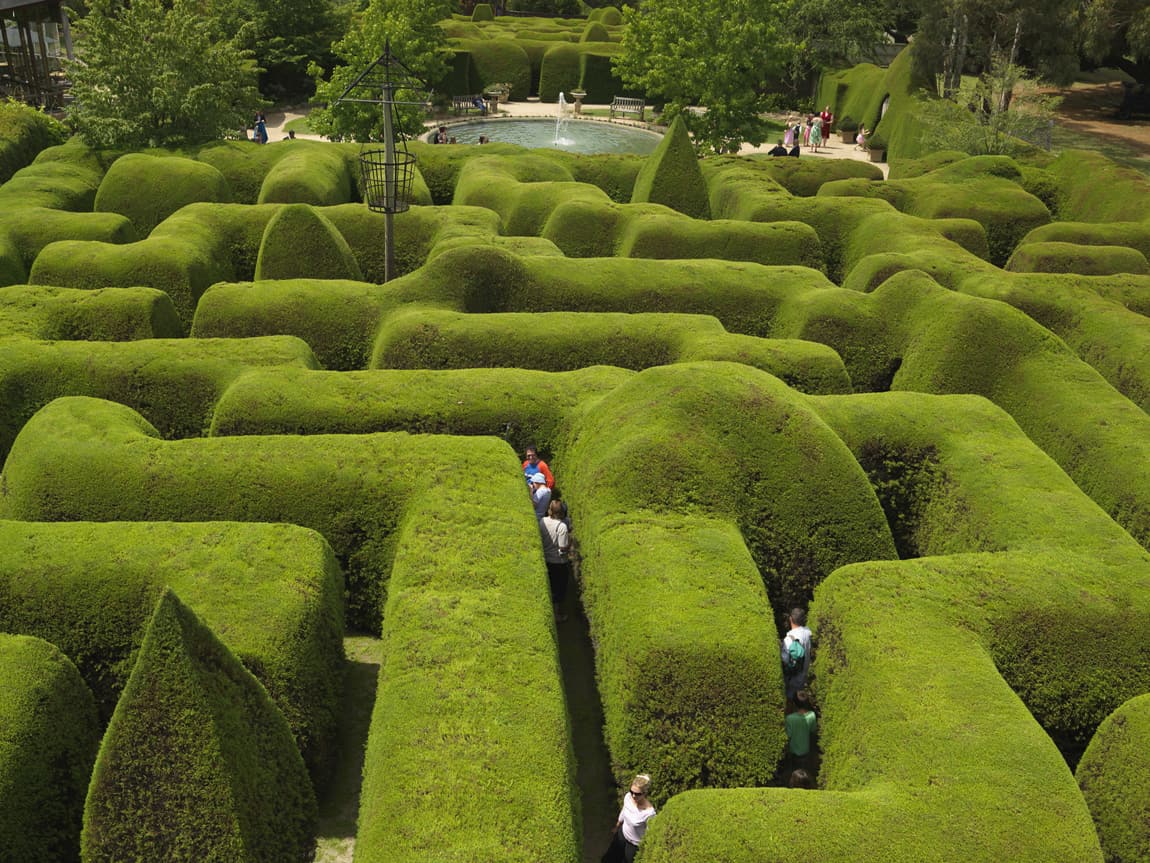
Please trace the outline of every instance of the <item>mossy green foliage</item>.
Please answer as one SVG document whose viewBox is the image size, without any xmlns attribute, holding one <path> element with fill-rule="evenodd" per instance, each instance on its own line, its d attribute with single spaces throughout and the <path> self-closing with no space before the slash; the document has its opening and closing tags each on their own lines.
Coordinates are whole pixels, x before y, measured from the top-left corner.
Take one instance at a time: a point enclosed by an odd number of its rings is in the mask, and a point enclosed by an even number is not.
<svg viewBox="0 0 1150 863">
<path fill-rule="evenodd" d="M 479 367 L 514 367 L 563 372 L 598 365 L 612 365 L 636 370 L 674 362 L 702 359 L 736 361 L 767 370 L 800 390 L 810 392 L 849 392 L 850 382 L 840 358 L 832 351 L 809 342 L 768 340 L 729 334 L 715 318 L 667 314 L 523 313 L 473 315 L 414 308 L 395 313 L 384 324 L 377 339 L 371 366 L 376 368 L 439 369 Z"/>
<path fill-rule="evenodd" d="M 848 179 L 878 181 L 883 179 L 881 170 L 874 164 L 844 159 L 801 159 L 776 158 L 757 154 L 745 156 L 726 155 L 706 158 L 700 164 L 709 186 L 720 180 L 724 172 L 745 170 L 758 174 L 760 187 L 767 181 L 773 181 L 792 195 L 800 197 L 810 197 L 816 195 L 824 184 Z"/>
<path fill-rule="evenodd" d="M 35 863 L 73 863 L 79 860 L 79 841 L 84 797 L 99 741 L 99 728 L 93 698 L 73 664 L 56 646 L 37 638 L 0 632 L 0 812 L 0 845 L 7 859 Z"/>
<path fill-rule="evenodd" d="M 347 155 L 344 148 L 313 141 L 295 140 L 278 143 L 288 152 L 269 169 L 260 187 L 258 203 L 301 203 L 326 206 L 351 202 L 353 185 Z"/>
<path fill-rule="evenodd" d="M 693 218 L 706 219 L 711 216 L 707 187 L 685 125 L 681 118 L 676 118 L 656 150 L 649 155 L 636 180 L 631 203 L 651 202 L 663 204 Z"/>
<path fill-rule="evenodd" d="M 306 278 L 362 280 L 363 276 L 348 243 L 333 224 L 318 210 L 306 204 L 288 204 L 279 209 L 268 222 L 264 232 L 256 265 L 255 276 L 256 280 L 302 277 Z"/>
<path fill-rule="evenodd" d="M 985 227 L 991 263 L 1003 266 L 1015 248 L 1030 231 L 1050 221 L 1050 213 L 1046 206 L 1023 188 L 1021 171 L 1013 159 L 1001 156 L 981 156 L 954 162 L 922 175 L 907 180 L 892 180 L 873 184 L 874 192 L 905 213 L 931 219 L 967 218 L 977 221 Z M 868 190 L 852 185 L 837 183 L 819 190 L 819 195 L 866 195 Z"/>
<path fill-rule="evenodd" d="M 1055 222 L 1037 227 L 1023 238 L 1022 245 L 1034 243 L 1062 243 L 1078 245 L 1124 246 L 1139 252 L 1144 256 L 1150 258 L 1150 220 L 1140 222 L 1107 222 L 1101 223 L 1079 222 Z"/>
<path fill-rule="evenodd" d="M 66 239 L 89 239 L 115 243 L 131 242 L 137 235 L 129 220 L 119 214 L 90 212 L 105 168 L 88 156 L 88 150 L 70 145 L 50 148 L 42 152 L 36 163 L 20 170 L 13 178 L 0 185 L 0 249 L 4 249 L 5 267 L 10 275 L 5 283 L 18 283 L 26 280 L 26 273 L 40 251 L 52 241 Z"/>
<path fill-rule="evenodd" d="M 1075 775 L 1095 822 L 1106 859 L 1110 863 L 1150 859 L 1150 695 L 1141 695 L 1125 703 L 1102 722 L 1079 763 Z"/>
<path fill-rule="evenodd" d="M 285 721 L 263 688 L 197 616 L 169 590 L 158 599 L 130 677 L 100 747 L 85 806 L 81 846 L 84 861 L 157 860 L 184 861 L 221 860 L 278 862 L 312 860 L 317 806 L 304 765 Z"/>
<path fill-rule="evenodd" d="M 713 259 L 749 261 L 765 265 L 796 265 L 818 270 L 822 264 L 821 248 L 818 236 L 813 228 L 800 222 L 753 223 L 728 220 L 701 222 L 654 213 L 644 213 L 630 220 L 616 245 L 615 254 L 623 257 Z"/>
<path fill-rule="evenodd" d="M 487 3 L 479 3 L 474 6 L 472 13 L 472 20 L 476 22 L 493 21 L 495 16 L 491 5 Z"/>
<path fill-rule="evenodd" d="M 160 291 L 147 288 L 125 288 L 86 290 L 26 285 L 16 285 L 0 289 L 0 336 L 18 335 L 36 339 L 89 341 L 129 341 L 142 339 L 179 337 L 182 329 L 177 313 L 168 296 Z"/>
<path fill-rule="evenodd" d="M 208 164 L 176 156 L 160 156 L 142 153 L 129 153 L 116 160 L 105 174 L 97 192 L 93 207 L 96 212 L 110 212 L 120 214 L 130 219 L 139 237 L 146 237 L 155 226 L 187 204 L 200 201 L 215 202 L 231 202 L 231 192 L 227 182 L 219 171 Z"/>
<path fill-rule="evenodd" d="M 895 548 L 879 503 L 860 468 L 836 437 L 775 378 L 744 366 L 719 362 L 647 369 L 606 396 L 582 422 L 565 455 L 565 488 L 580 513 L 585 605 L 598 648 L 598 672 L 614 769 L 621 782 L 642 766 L 661 778 L 655 792 L 661 800 L 692 786 L 762 784 L 772 775 L 782 744 L 782 682 L 768 597 L 781 609 L 804 599 L 821 579 L 844 561 L 895 557 Z"/>
<path fill-rule="evenodd" d="M 322 786 L 332 766 L 343 659 L 343 579 L 329 545 L 315 532 L 288 525 L 137 523 L 103 524 L 88 523 L 42 524 L 0 521 L 0 630 L 39 636 L 56 644 L 73 658 L 95 695 L 102 719 L 107 722 L 126 683 L 155 604 L 166 585 L 180 592 L 212 629 L 222 634 L 230 650 L 260 680 L 286 719 L 316 783 Z"/>
<path fill-rule="evenodd" d="M 1015 272 L 1070 273 L 1085 275 L 1109 275 L 1119 273 L 1150 274 L 1150 265 L 1142 252 L 1125 246 L 1090 245 L 1056 242 L 1033 242 L 1018 247 L 1004 266 L 1006 270 Z"/>
<path fill-rule="evenodd" d="M 256 437 L 163 441 L 141 416 L 129 408 L 96 398 L 59 398 L 28 421 L 11 450 L 3 476 L 8 483 L 3 500 L 13 518 L 44 520 L 227 520 L 292 523 L 318 530 L 330 543 L 347 575 L 348 617 L 353 625 L 377 632 L 398 533 L 402 532 L 411 502 L 421 494 L 436 494 L 436 485 L 427 483 L 428 465 L 467 462 L 471 450 L 505 446 L 501 442 L 398 434 L 268 438 Z M 461 545 L 451 553 L 464 556 L 467 550 Z M 86 465 L 82 479 L 76 458 Z M 54 425 L 56 433 L 44 435 Z"/>
<path fill-rule="evenodd" d="M 632 86 L 628 86 L 616 75 L 612 60 L 622 50 L 618 44 L 610 43 L 586 43 L 581 45 L 581 74 L 580 85 L 587 93 L 586 102 L 591 103 L 609 103 L 614 96 L 624 96 L 644 98 L 644 93 Z"/>
<path fill-rule="evenodd" d="M 603 23 L 592 20 L 589 21 L 580 37 L 580 42 L 606 42 L 610 41 L 610 36 L 606 27 Z"/>
<path fill-rule="evenodd" d="M 32 162 L 39 152 L 50 146 L 62 144 L 68 135 L 62 124 L 45 113 L 13 100 L 7 100 L 0 104 L 0 184 L 4 183 L 19 170 Z"/>
<path fill-rule="evenodd" d="M 893 454 L 934 453 L 939 473 L 905 475 L 910 484 L 927 483 L 905 499 L 919 499 L 912 531 L 926 560 L 852 565 L 836 571 L 815 590 L 814 619 L 822 760 L 819 793 L 768 789 L 693 793 L 671 800 L 643 840 L 646 859 L 667 861 L 771 859 L 789 854 L 797 830 L 818 859 L 852 861 L 869 854 L 914 859 L 1101 861 L 1097 838 L 1061 756 L 1031 714 L 1054 734 L 1087 733 L 1102 711 L 1144 688 L 1150 674 L 1144 630 L 1150 609 L 1143 586 L 1150 583 L 1150 558 L 1121 532 L 1020 432 L 1008 416 L 979 399 L 890 394 L 807 400 L 860 459 L 876 445 Z M 1111 667 L 1081 662 L 1084 642 L 1124 658 Z M 757 815 L 734 835 L 730 826 L 748 811 Z M 971 809 L 979 811 L 979 830 L 966 831 Z M 972 751 L 968 741 L 977 738 L 986 743 Z"/>
<path fill-rule="evenodd" d="M 354 434 L 399 430 L 423 434 L 504 435 L 516 452 L 531 444 L 545 446 L 561 437 L 561 430 L 585 401 L 593 401 L 634 374 L 619 368 L 598 367 L 563 373 L 550 373 L 517 369 L 407 370 L 375 370 L 367 372 L 248 373 L 237 380 L 217 403 L 211 431 L 212 436 L 263 434 Z"/>
<path fill-rule="evenodd" d="M 580 65 L 582 56 L 577 46 L 573 44 L 556 44 L 548 49 L 543 56 L 538 87 L 540 101 L 546 103 L 558 102 L 559 92 L 568 93 L 579 86 L 581 76 Z"/>
<path fill-rule="evenodd" d="M 492 84 L 511 84 L 510 99 L 526 99 L 531 91 L 531 60 L 523 45 L 514 39 L 506 38 L 461 40 L 459 45 L 470 54 L 469 84 L 478 91 Z"/>
<path fill-rule="evenodd" d="M 357 863 L 415 863 L 436 855 L 455 860 L 499 860 L 511 863 L 568 863 L 580 857 L 579 801 L 549 595 L 535 523 L 512 452 L 503 443 L 466 454 L 460 449 L 455 476 L 416 503 L 401 533 L 386 608 L 379 685 L 366 756 L 355 853 Z"/>
<path fill-rule="evenodd" d="M 1145 175 L 1135 170 L 1118 165 L 1099 153 L 1079 150 L 1066 150 L 1044 168 L 1057 178 L 1061 188 L 1060 213 L 1064 220 L 1096 223 L 1134 221 L 1143 222 L 1150 218 L 1150 184 Z"/>
<path fill-rule="evenodd" d="M 22 339 L 0 340 L 0 391 L 6 392 L 5 409 L 0 415 L 0 454 L 5 453 L 25 421 L 54 398 L 64 395 L 87 395 L 115 400 L 138 407 L 166 437 L 196 437 L 208 426 L 213 403 L 232 380 L 247 366 L 286 364 L 314 368 L 317 364 L 306 344 L 289 336 L 248 340 L 160 339 L 126 343 L 66 342 L 45 343 Z"/>
</svg>

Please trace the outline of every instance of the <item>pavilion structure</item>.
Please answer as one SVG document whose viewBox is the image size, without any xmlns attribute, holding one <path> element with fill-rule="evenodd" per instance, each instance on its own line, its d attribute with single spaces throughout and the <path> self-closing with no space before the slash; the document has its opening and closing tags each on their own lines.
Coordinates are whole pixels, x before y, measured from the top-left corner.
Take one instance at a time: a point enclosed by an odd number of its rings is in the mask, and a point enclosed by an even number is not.
<svg viewBox="0 0 1150 863">
<path fill-rule="evenodd" d="M 0 0 L 0 98 L 10 97 L 49 109 L 60 108 L 68 86 L 62 61 L 74 57 L 68 18 L 62 0 Z"/>
</svg>

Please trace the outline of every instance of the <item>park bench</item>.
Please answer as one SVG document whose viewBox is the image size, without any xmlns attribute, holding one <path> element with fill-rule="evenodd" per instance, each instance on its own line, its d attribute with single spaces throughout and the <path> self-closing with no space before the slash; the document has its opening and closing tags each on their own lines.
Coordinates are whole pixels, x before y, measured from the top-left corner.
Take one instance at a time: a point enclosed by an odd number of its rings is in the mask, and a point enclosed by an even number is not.
<svg viewBox="0 0 1150 863">
<path fill-rule="evenodd" d="M 641 122 L 645 117 L 645 107 L 644 100 L 639 98 L 614 96 L 612 100 L 609 113 L 610 118 L 615 118 L 616 114 L 635 114 Z"/>
<path fill-rule="evenodd" d="M 482 114 L 487 112 L 481 109 L 475 104 L 477 99 L 485 105 L 487 104 L 479 94 L 471 94 L 469 95 L 459 95 L 453 96 L 453 110 L 456 115 L 469 113 L 472 111 L 480 111 Z"/>
</svg>

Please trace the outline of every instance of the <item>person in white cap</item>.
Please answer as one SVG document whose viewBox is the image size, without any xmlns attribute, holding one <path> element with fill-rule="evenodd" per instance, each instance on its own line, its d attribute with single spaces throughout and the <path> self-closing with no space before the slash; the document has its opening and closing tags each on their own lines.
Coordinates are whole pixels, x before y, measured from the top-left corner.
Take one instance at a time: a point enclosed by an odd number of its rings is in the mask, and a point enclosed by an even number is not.
<svg viewBox="0 0 1150 863">
<path fill-rule="evenodd" d="M 551 498 L 551 492 L 546 483 L 546 477 L 541 473 L 535 473 L 530 477 L 531 495 L 537 519 L 541 519 L 548 514 L 548 510 Z"/>
</svg>

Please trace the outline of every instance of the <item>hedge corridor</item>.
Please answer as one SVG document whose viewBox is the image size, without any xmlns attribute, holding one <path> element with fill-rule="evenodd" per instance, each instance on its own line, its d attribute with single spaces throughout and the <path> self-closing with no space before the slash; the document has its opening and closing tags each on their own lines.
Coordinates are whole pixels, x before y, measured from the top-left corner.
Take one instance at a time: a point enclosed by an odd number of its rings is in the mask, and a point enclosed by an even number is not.
<svg viewBox="0 0 1150 863">
<path fill-rule="evenodd" d="M 395 218 L 399 277 L 383 284 L 382 219 L 361 204 L 353 147 L 304 141 L 223 143 L 181 152 L 110 153 L 49 141 L 0 187 L 0 859 L 308 861 L 316 850 L 317 812 L 337 765 L 348 633 L 373 632 L 382 651 L 359 800 L 354 860 L 576 863 L 586 856 L 575 732 L 538 533 L 519 467 L 524 446 L 536 444 L 555 472 L 580 545 L 579 602 L 588 622 L 611 780 L 649 771 L 659 812 L 642 846 L 642 863 L 781 860 L 799 850 L 808 860 L 1121 861 L 1150 859 L 1145 753 L 1150 750 L 1150 186 L 1092 154 L 968 157 L 915 151 L 906 61 L 860 68 L 824 80 L 826 100 L 872 128 L 886 94 L 891 179 L 866 164 L 728 156 L 645 165 L 643 158 L 418 144 L 418 204 Z M 524 18 L 513 37 L 480 18 L 447 21 L 461 82 L 509 81 L 522 89 L 606 87 L 617 17 L 606 10 L 584 31 Z M 785 745 L 778 617 L 796 603 L 811 608 L 822 757 L 817 790 L 783 788 L 775 777 Z M 661 202 L 662 168 L 692 182 L 694 217 Z"/>
</svg>

